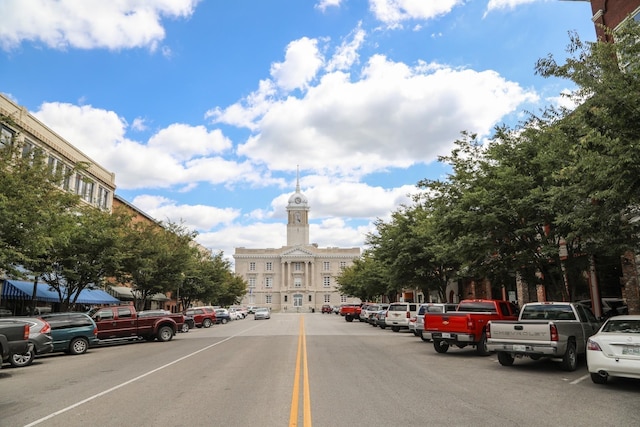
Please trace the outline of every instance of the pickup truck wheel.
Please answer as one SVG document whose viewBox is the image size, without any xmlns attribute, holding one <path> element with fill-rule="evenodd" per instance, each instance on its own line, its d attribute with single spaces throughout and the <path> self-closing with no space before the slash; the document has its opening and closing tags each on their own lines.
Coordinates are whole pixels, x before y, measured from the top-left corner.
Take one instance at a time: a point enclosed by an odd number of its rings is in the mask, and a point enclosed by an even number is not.
<svg viewBox="0 0 640 427">
<path fill-rule="evenodd" d="M 353 317 L 349 315 L 345 315 L 345 319 L 347 322 L 351 322 L 353 321 Z"/>
<path fill-rule="evenodd" d="M 438 353 L 445 353 L 447 352 L 449 348 L 449 344 L 447 342 L 440 340 L 433 340 L 434 348 Z"/>
<path fill-rule="evenodd" d="M 173 331 L 171 327 L 167 326 L 163 326 L 158 329 L 157 337 L 158 341 L 162 342 L 166 342 L 171 340 L 173 337 Z"/>
<path fill-rule="evenodd" d="M 486 334 L 483 332 L 481 336 L 479 341 L 476 346 L 476 353 L 481 356 L 485 356 L 489 355 L 489 352 L 487 348 L 487 341 Z"/>
<path fill-rule="evenodd" d="M 69 353 L 75 355 L 83 354 L 86 353 L 89 347 L 89 344 L 87 340 L 83 338 L 75 338 L 70 342 L 69 349 Z"/>
<path fill-rule="evenodd" d="M 206 317 L 203 321 L 203 324 L 202 324 L 204 328 L 210 328 L 212 326 L 212 322 L 211 319 L 207 318 Z"/>
<path fill-rule="evenodd" d="M 514 362 L 514 358 L 511 354 L 504 352 L 498 352 L 497 355 L 499 363 L 503 366 L 512 366 Z"/>
<path fill-rule="evenodd" d="M 10 358 L 10 362 L 13 367 L 22 367 L 30 365 L 33 361 L 34 357 L 34 351 L 30 351 L 24 354 L 12 354 Z"/>
<path fill-rule="evenodd" d="M 563 370 L 568 371 L 575 371 L 577 368 L 577 355 L 575 342 L 569 341 L 564 355 L 562 359 L 561 366 Z"/>
</svg>

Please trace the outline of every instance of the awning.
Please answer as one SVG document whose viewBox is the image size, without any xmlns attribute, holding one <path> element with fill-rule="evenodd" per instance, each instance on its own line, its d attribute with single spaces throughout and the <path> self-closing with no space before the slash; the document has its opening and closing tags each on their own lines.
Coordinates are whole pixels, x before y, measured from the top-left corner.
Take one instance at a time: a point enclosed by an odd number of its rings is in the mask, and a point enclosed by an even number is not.
<svg viewBox="0 0 640 427">
<path fill-rule="evenodd" d="M 30 282 L 13 280 L 4 280 L 4 285 L 2 291 L 2 298 L 17 300 L 31 300 L 33 295 L 34 282 Z M 36 300 L 44 302 L 60 302 L 58 293 L 54 290 L 50 290 L 48 284 L 38 283 L 36 291 Z"/>
<path fill-rule="evenodd" d="M 110 286 L 110 293 L 116 296 L 122 300 L 133 300 L 136 298 L 134 294 L 134 289 L 124 286 Z M 148 297 L 149 300 L 162 302 L 171 300 L 164 294 L 160 293 L 156 293 Z"/>
<path fill-rule="evenodd" d="M 120 300 L 112 296 L 106 292 L 102 290 L 96 289 L 83 289 L 77 299 L 75 303 L 88 304 L 116 304 L 120 303 Z"/>
<path fill-rule="evenodd" d="M 13 280 L 6 280 L 3 282 L 2 295 L 2 299 L 15 300 L 32 300 L 34 283 L 30 282 Z M 83 289 L 77 299 L 75 303 L 86 304 L 113 304 L 121 302 L 104 291 L 96 289 Z M 51 289 L 49 285 L 45 283 L 38 283 L 36 290 L 36 301 L 58 303 L 61 301 L 57 291 Z M 63 297 L 66 296 L 66 290 L 62 287 Z"/>
<path fill-rule="evenodd" d="M 122 300 L 134 300 L 134 295 L 131 288 L 124 286 L 109 286 L 109 293 Z"/>
</svg>

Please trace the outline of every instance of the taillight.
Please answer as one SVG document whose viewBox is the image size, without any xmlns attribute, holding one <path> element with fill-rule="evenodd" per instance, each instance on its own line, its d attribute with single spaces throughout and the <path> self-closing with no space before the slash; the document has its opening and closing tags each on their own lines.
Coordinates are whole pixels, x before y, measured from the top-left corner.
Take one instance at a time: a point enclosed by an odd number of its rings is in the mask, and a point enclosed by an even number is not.
<svg viewBox="0 0 640 427">
<path fill-rule="evenodd" d="M 474 323 L 473 319 L 469 318 L 467 320 L 467 328 L 470 330 L 476 329 L 474 327 Z"/>
<path fill-rule="evenodd" d="M 492 323 L 488 322 L 485 329 L 485 335 L 487 339 L 491 338 L 491 324 Z"/>
<path fill-rule="evenodd" d="M 410 319 L 411 317 L 410 313 L 408 310 L 406 313 L 406 318 Z"/>
<path fill-rule="evenodd" d="M 30 327 L 28 324 L 24 324 L 23 335 L 23 340 L 28 340 L 30 332 Z"/>
<path fill-rule="evenodd" d="M 558 341 L 559 339 L 558 333 L 556 325 L 552 323 L 551 325 L 550 323 L 550 329 L 551 341 Z"/>
<path fill-rule="evenodd" d="M 96 326 L 93 331 L 93 335 L 96 336 L 97 336 L 98 332 L 98 328 Z"/>
<path fill-rule="evenodd" d="M 44 321 L 44 325 L 41 330 L 40 332 L 43 333 L 49 333 L 51 330 L 50 324 L 48 322 Z"/>
<path fill-rule="evenodd" d="M 385 318 L 389 316 L 388 315 L 389 311 L 386 311 L 385 314 Z"/>
<path fill-rule="evenodd" d="M 602 350 L 598 343 L 590 339 L 587 342 L 587 350 L 599 351 L 603 351 Z"/>
</svg>

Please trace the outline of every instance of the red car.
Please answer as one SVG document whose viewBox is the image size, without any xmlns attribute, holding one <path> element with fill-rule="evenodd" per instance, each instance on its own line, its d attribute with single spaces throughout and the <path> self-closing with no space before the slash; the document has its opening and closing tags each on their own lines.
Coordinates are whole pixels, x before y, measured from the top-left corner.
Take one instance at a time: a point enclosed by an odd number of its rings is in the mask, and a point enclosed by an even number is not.
<svg viewBox="0 0 640 427">
<path fill-rule="evenodd" d="M 322 306 L 321 311 L 322 314 L 327 313 L 331 314 L 333 310 L 331 306 L 327 304 L 326 304 Z"/>
<path fill-rule="evenodd" d="M 192 316 L 196 327 L 201 327 L 208 328 L 216 323 L 216 315 L 214 307 L 202 306 L 204 307 L 195 307 L 187 309 L 184 313 L 187 316 Z"/>
</svg>

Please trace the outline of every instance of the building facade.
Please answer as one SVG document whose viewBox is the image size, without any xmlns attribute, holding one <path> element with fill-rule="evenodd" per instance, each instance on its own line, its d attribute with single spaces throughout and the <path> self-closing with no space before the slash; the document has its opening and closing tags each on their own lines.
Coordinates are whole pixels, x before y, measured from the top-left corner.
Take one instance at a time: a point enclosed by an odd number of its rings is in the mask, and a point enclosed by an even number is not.
<svg viewBox="0 0 640 427">
<path fill-rule="evenodd" d="M 360 248 L 343 248 L 333 247 L 321 248 L 316 244 L 309 244 L 309 215 L 310 207 L 307 199 L 301 192 L 298 180 L 295 193 L 290 196 L 287 206 L 286 246 L 276 249 L 262 249 L 234 248 L 235 272 L 248 282 L 248 291 L 241 302 L 245 306 L 266 306 L 275 311 L 296 312 L 319 310 L 323 304 L 338 305 L 349 302 L 360 302 L 359 300 L 340 294 L 336 280 L 343 268 L 352 265 L 354 260 L 360 257 Z"/>
<path fill-rule="evenodd" d="M 59 170 L 63 172 L 70 169 L 79 164 L 87 164 L 87 168 L 67 176 L 62 185 L 62 189 L 79 195 L 84 202 L 110 212 L 112 208 L 113 198 L 116 187 L 114 174 L 98 164 L 42 123 L 28 112 L 25 108 L 18 105 L 0 93 L 0 115 L 8 117 L 12 123 L 0 123 L 0 145 L 7 144 L 14 141 L 21 145 L 23 156 L 27 155 L 34 150 L 42 150 L 45 154 L 49 165 L 54 171 Z"/>
<path fill-rule="evenodd" d="M 595 25 L 595 29 L 598 39 L 604 41 L 613 42 L 610 35 L 606 34 L 605 27 L 614 30 L 624 21 L 628 19 L 640 20 L 640 0 L 590 0 L 593 15 L 592 20 Z"/>
</svg>

